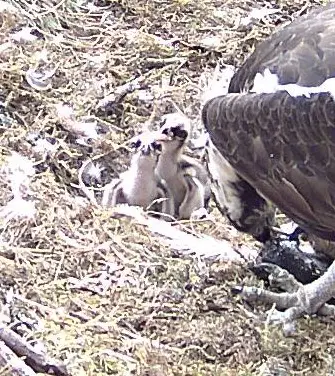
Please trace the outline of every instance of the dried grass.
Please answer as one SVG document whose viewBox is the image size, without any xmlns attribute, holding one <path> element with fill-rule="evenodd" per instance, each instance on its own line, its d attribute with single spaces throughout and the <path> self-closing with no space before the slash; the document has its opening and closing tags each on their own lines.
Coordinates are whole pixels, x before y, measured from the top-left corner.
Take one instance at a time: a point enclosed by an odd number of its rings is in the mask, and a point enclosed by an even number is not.
<svg viewBox="0 0 335 376">
<path fill-rule="evenodd" d="M 280 368 L 288 370 L 286 374 L 325 375 L 334 373 L 333 359 L 335 351 L 334 322 L 317 319 L 301 320 L 295 338 L 284 338 L 276 328 L 264 326 L 259 319 L 263 308 L 248 306 L 230 293 L 230 288 L 236 284 L 256 282 L 243 265 L 205 257 L 200 262 L 190 255 L 182 257 L 154 236 L 146 227 L 127 217 L 116 217 L 91 205 L 78 188 L 77 172 L 83 161 L 90 157 L 98 158 L 105 167 L 103 184 L 122 171 L 129 158 L 124 142 L 145 127 L 153 127 L 162 114 L 173 111 L 175 104 L 196 123 L 199 117 L 201 92 L 199 80 L 202 71 L 212 72 L 217 62 L 238 66 L 257 42 L 272 32 L 277 25 L 289 20 L 303 8 L 314 6 L 317 2 L 283 0 L 276 3 L 281 11 L 245 30 L 237 29 L 239 18 L 247 16 L 253 6 L 265 6 L 268 2 L 205 1 L 177 0 L 173 1 L 113 0 L 77 1 L 69 0 L 28 2 L 22 0 L 6 1 L 15 8 L 0 13 L 0 55 L 1 103 L 0 107 L 1 165 L 5 165 L 8 156 L 15 151 L 33 161 L 37 173 L 31 178 L 29 198 L 36 204 L 36 214 L 31 218 L 4 219 L 1 235 L 1 296 L 4 307 L 8 291 L 13 290 L 15 295 L 9 305 L 11 322 L 29 315 L 33 328 L 24 331 L 28 337 L 42 341 L 52 356 L 65 361 L 73 375 L 235 375 L 278 374 Z M 63 103 L 72 105 L 77 119 L 96 121 L 101 137 L 85 145 L 79 144 L 76 135 L 61 121 L 55 106 Z M 228 239 L 236 246 L 256 247 L 248 237 L 233 232 L 214 209 L 215 223 L 185 224 L 188 230 Z M 55 70 L 50 90 L 40 91 L 29 86 L 24 78 L 28 69 Z M 9 36 L 22 26 L 34 27 L 43 36 L 32 42 L 15 42 Z M 52 141 L 58 147 L 49 153 L 36 151 L 32 140 L 35 136 Z M 10 183 L 2 171 L 0 199 L 4 207 L 12 197 Z M 120 88 L 137 78 L 136 85 L 120 95 Z M 98 107 L 101 99 L 115 97 L 107 106 Z M 264 371 L 265 367 L 277 369 L 277 373 Z M 142 100 L 149 94 L 153 99 Z"/>
</svg>

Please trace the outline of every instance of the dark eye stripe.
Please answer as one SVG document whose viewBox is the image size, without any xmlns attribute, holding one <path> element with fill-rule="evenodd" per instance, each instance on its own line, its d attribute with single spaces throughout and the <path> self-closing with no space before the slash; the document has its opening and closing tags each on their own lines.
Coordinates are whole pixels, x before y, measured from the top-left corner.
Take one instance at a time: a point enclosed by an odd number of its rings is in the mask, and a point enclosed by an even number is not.
<svg viewBox="0 0 335 376">
<path fill-rule="evenodd" d="M 188 135 L 188 132 L 181 126 L 176 126 L 172 127 L 168 127 L 163 129 L 162 132 L 164 134 L 173 137 L 178 137 L 182 139 L 186 139 Z"/>
<path fill-rule="evenodd" d="M 152 146 L 153 150 L 159 150 L 159 152 L 162 148 L 161 144 L 158 143 L 154 141 L 154 142 L 151 143 L 151 148 Z"/>
<path fill-rule="evenodd" d="M 130 144 L 130 147 L 134 149 L 137 149 L 141 146 L 142 142 L 139 138 L 138 140 L 134 141 Z"/>
</svg>

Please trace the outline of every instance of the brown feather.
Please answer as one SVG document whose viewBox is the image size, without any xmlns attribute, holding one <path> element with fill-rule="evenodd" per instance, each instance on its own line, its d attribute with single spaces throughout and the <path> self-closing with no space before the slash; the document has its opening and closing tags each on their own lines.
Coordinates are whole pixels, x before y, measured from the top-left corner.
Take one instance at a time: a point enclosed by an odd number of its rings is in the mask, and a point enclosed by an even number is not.
<svg viewBox="0 0 335 376">
<path fill-rule="evenodd" d="M 335 103 L 330 94 L 315 94 L 311 98 L 299 97 L 291 97 L 285 92 L 278 92 L 273 94 L 248 94 L 238 95 L 234 94 L 215 98 L 206 105 L 203 112 L 204 116 L 204 122 L 210 134 L 211 139 L 220 152 L 236 170 L 238 174 L 253 186 L 262 196 L 271 201 L 303 227 L 322 237 L 335 240 L 335 208 L 333 204 L 334 196 L 328 192 L 335 192 L 335 174 L 329 171 L 335 171 L 335 151 L 332 138 L 324 138 L 321 144 L 314 141 L 314 133 L 320 134 L 326 128 L 335 132 L 335 118 L 331 119 L 327 112 L 328 104 Z M 248 128 L 242 111 L 248 106 L 249 101 L 258 103 L 257 116 L 248 119 Z M 270 121 L 268 113 L 268 102 L 272 99 L 279 104 L 276 110 L 276 116 L 280 121 L 276 124 Z M 327 121 L 323 123 L 313 122 L 315 112 L 324 112 Z M 233 122 L 229 121 L 231 110 L 240 115 Z M 290 138 L 290 132 L 294 127 L 297 138 Z M 289 112 L 293 117 L 285 116 Z M 229 138 L 229 142 L 221 141 Z M 263 103 L 266 108 L 263 112 Z M 319 101 L 320 95 L 323 100 Z"/>
<path fill-rule="evenodd" d="M 258 72 L 262 72 L 265 68 L 269 68 L 272 73 L 276 73 L 280 78 L 279 83 L 284 84 L 295 83 L 306 86 L 317 86 L 324 82 L 326 78 L 335 76 L 335 67 L 334 63 L 335 59 L 335 26 L 334 22 L 335 18 L 335 3 L 330 3 L 329 5 L 319 7 L 300 18 L 271 35 L 272 36 L 259 44 L 252 55 L 250 56 L 236 73 L 230 82 L 229 91 L 237 93 L 243 91 L 247 91 L 252 87 L 255 76 Z"/>
<path fill-rule="evenodd" d="M 280 85 L 293 83 L 302 86 L 319 86 L 327 79 L 335 76 L 335 3 L 319 8 L 300 18 L 283 28 L 259 45 L 233 77 L 230 84 L 228 95 L 212 99 L 204 106 L 202 115 L 204 124 L 208 131 L 212 142 L 240 179 L 245 179 L 262 197 L 272 202 L 307 231 L 328 240 L 335 240 L 335 103 L 330 93 L 322 93 L 312 94 L 309 98 L 302 96 L 292 97 L 285 90 L 269 94 L 256 94 L 247 92 L 253 85 L 256 74 L 268 69 L 277 76 Z M 244 206 L 252 205 L 251 199 L 245 198 Z"/>
</svg>

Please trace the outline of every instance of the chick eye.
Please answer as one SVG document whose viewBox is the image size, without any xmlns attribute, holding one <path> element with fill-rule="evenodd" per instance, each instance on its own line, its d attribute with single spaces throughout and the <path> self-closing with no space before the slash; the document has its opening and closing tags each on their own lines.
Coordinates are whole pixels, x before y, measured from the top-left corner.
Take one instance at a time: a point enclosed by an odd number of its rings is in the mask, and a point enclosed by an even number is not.
<svg viewBox="0 0 335 376">
<path fill-rule="evenodd" d="M 181 127 L 176 127 L 175 129 L 174 127 L 174 132 L 175 136 L 180 137 L 178 138 L 184 139 L 188 136 L 188 132 L 186 130 L 179 128 Z"/>
<path fill-rule="evenodd" d="M 137 140 L 132 142 L 130 145 L 131 148 L 136 149 L 140 147 L 141 145 L 141 140 L 139 139 Z"/>
<path fill-rule="evenodd" d="M 162 150 L 162 145 L 159 143 L 155 142 L 154 141 L 151 145 L 153 149 L 153 150 L 160 151 Z"/>
<path fill-rule="evenodd" d="M 175 136 L 180 136 L 180 132 L 182 131 L 181 127 L 177 126 L 173 127 L 171 127 L 170 132 Z"/>
</svg>

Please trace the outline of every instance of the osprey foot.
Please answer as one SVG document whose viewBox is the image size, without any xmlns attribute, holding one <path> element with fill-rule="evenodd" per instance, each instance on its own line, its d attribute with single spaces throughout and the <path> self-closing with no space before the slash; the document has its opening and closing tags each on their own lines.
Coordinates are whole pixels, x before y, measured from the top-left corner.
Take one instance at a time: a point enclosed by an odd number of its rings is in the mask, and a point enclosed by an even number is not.
<svg viewBox="0 0 335 376">
<path fill-rule="evenodd" d="M 335 314 L 335 307 L 326 303 L 335 295 L 335 263 L 334 261 L 325 274 L 318 279 L 307 285 L 302 285 L 298 282 L 292 285 L 291 277 L 289 273 L 281 274 L 281 288 L 286 284 L 284 282 L 288 277 L 291 281 L 289 285 L 292 292 L 275 293 L 262 288 L 250 287 L 235 288 L 233 292 L 237 293 L 249 302 L 261 302 L 274 305 L 276 309 L 269 315 L 268 320 L 271 323 L 277 324 L 279 323 L 287 325 L 292 323 L 298 318 L 306 314 L 311 315 L 316 313 L 327 316 Z"/>
</svg>

